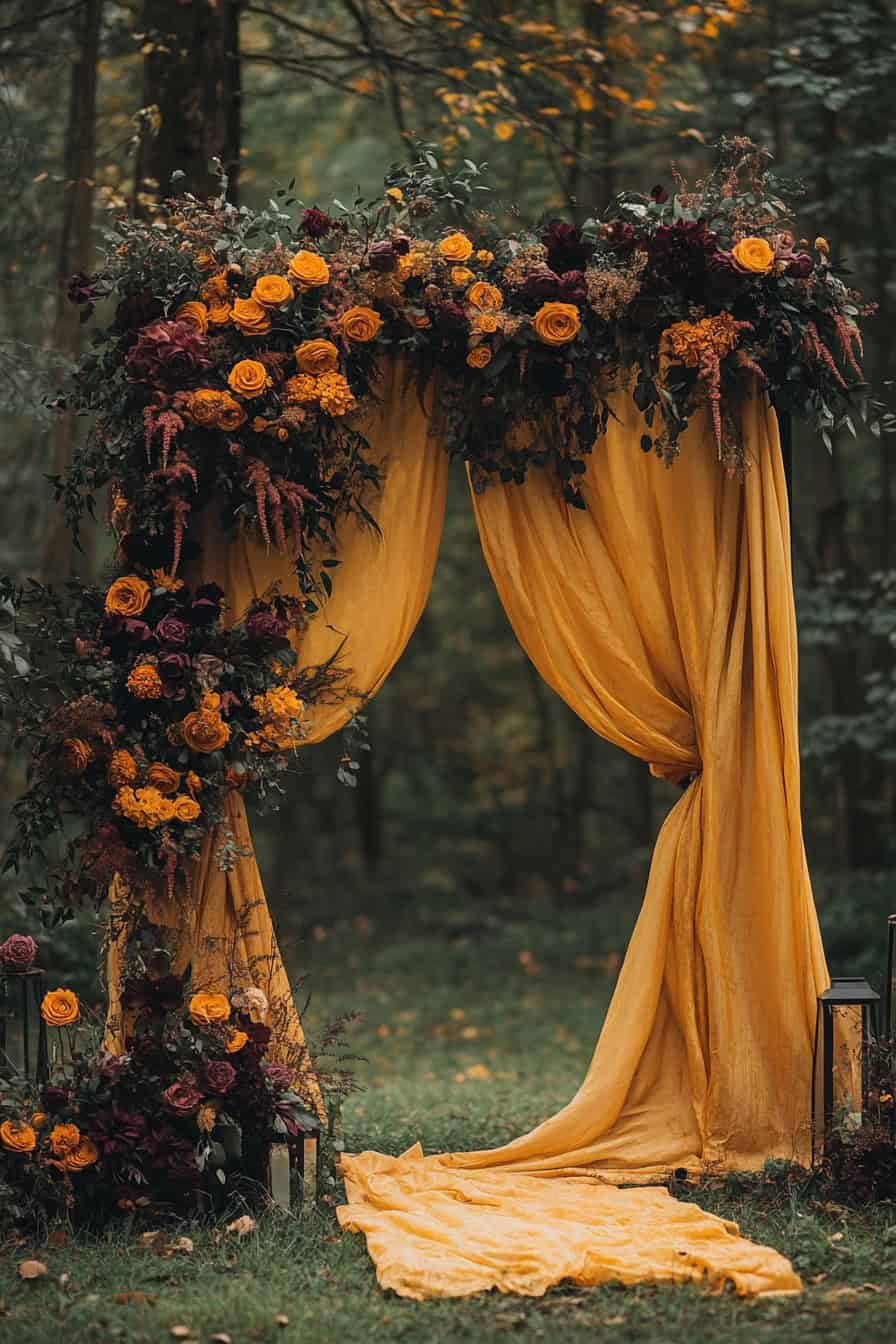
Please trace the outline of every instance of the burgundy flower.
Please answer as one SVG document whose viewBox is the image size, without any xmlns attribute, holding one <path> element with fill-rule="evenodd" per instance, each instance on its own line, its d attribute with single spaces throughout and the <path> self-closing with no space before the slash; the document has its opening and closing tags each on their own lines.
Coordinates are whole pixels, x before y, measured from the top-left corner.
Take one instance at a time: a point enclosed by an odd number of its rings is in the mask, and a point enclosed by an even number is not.
<svg viewBox="0 0 896 1344">
<path fill-rule="evenodd" d="M 192 661 L 193 670 L 200 684 L 206 689 L 212 689 L 219 681 L 224 671 L 224 663 L 220 658 L 212 654 L 201 653 L 195 655 Z"/>
<path fill-rule="evenodd" d="M 706 256 L 706 278 L 709 286 L 716 298 L 726 298 L 731 296 L 737 289 L 743 277 L 743 273 L 738 266 L 732 254 L 727 251 L 718 249 Z"/>
<path fill-rule="evenodd" d="M 37 954 L 38 946 L 35 940 L 28 935 L 12 934 L 0 946 L 0 964 L 5 969 L 13 972 L 22 973 L 30 969 Z"/>
<path fill-rule="evenodd" d="M 171 687 L 181 686 L 186 679 L 190 668 L 190 659 L 188 655 L 182 652 L 165 652 L 159 656 L 157 663 L 157 670 L 164 683 Z"/>
<path fill-rule="evenodd" d="M 281 1063 L 272 1062 L 264 1065 L 263 1071 L 270 1085 L 277 1091 L 287 1091 L 293 1086 L 293 1070 Z"/>
<path fill-rule="evenodd" d="M 336 221 L 325 212 L 315 207 L 311 207 L 304 210 L 301 217 L 301 225 L 306 234 L 311 238 L 315 239 L 325 236 L 335 225 Z"/>
<path fill-rule="evenodd" d="M 163 1091 L 162 1095 L 167 1104 L 176 1114 L 184 1116 L 195 1113 L 202 1101 L 202 1094 L 196 1087 L 194 1081 L 190 1079 L 176 1081 Z"/>
<path fill-rule="evenodd" d="M 199 598 L 191 604 L 188 613 L 188 619 L 194 626 L 203 627 L 212 625 L 220 618 L 221 612 L 220 602 L 205 598 Z"/>
<path fill-rule="evenodd" d="M 53 1085 L 49 1085 L 43 1088 L 41 1095 L 41 1104 L 44 1111 L 50 1114 L 57 1114 L 67 1106 L 69 1101 L 69 1094 L 67 1090 L 61 1087 Z"/>
<path fill-rule="evenodd" d="M 594 250 L 594 243 L 584 239 L 580 230 L 577 226 L 562 220 L 554 220 L 548 224 L 542 235 L 542 241 L 548 252 L 548 264 L 551 269 L 559 273 L 570 270 L 582 269 L 592 257 Z"/>
<path fill-rule="evenodd" d="M 125 359 L 125 366 L 130 380 L 166 390 L 190 387 L 210 365 L 206 338 L 191 324 L 173 321 L 157 321 L 141 330 Z"/>
<path fill-rule="evenodd" d="M 554 298 L 557 294 L 560 282 L 560 277 L 550 266 L 544 263 L 537 263 L 528 273 L 521 287 L 523 293 L 529 298 L 535 300 L 544 300 Z"/>
<path fill-rule="evenodd" d="M 409 254 L 411 240 L 404 234 L 394 234 L 391 238 L 391 244 L 396 255 L 400 256 Z"/>
<path fill-rule="evenodd" d="M 195 599 L 203 599 L 219 603 L 224 598 L 225 594 L 224 589 L 219 585 L 213 581 L 199 585 L 195 591 Z"/>
<path fill-rule="evenodd" d="M 227 1061 L 218 1061 L 211 1061 L 206 1065 L 204 1074 L 206 1085 L 210 1091 L 220 1094 L 224 1094 L 229 1090 L 236 1078 L 236 1069 Z"/>
<path fill-rule="evenodd" d="M 183 647 L 188 641 L 191 631 L 190 625 L 184 619 L 172 614 L 168 614 L 159 621 L 155 628 L 156 637 L 162 642 L 177 647 Z"/>
<path fill-rule="evenodd" d="M 662 185 L 658 184 L 651 188 L 650 195 L 654 202 L 658 204 L 663 204 L 668 201 L 668 193 Z"/>
<path fill-rule="evenodd" d="M 389 273 L 396 269 L 398 262 L 398 257 L 392 242 L 388 240 L 382 240 L 371 245 L 368 254 L 369 265 L 372 270 L 382 273 Z"/>
<path fill-rule="evenodd" d="M 635 233 L 633 225 L 629 221 L 615 220 L 609 226 L 606 236 L 606 243 L 617 251 L 631 246 L 634 240 Z"/>
<path fill-rule="evenodd" d="M 814 260 L 810 254 L 803 252 L 792 254 L 788 262 L 785 273 L 788 277 L 798 279 L 808 279 L 814 269 Z"/>
<path fill-rule="evenodd" d="M 439 311 L 441 319 L 445 327 L 455 330 L 465 329 L 467 321 L 465 311 L 458 305 L 450 301 L 442 304 Z"/>
<path fill-rule="evenodd" d="M 564 273 L 560 278 L 558 293 L 560 299 L 565 302 L 572 303 L 579 303 L 584 302 L 587 296 L 584 274 L 579 270 L 572 270 Z"/>
<path fill-rule="evenodd" d="M 123 997 L 123 1004 L 129 1008 L 146 1009 L 155 1014 L 163 1015 L 181 1008 L 183 1001 L 183 986 L 179 977 L 171 974 L 154 979 L 146 975 L 128 980 L 125 986 Z"/>
<path fill-rule="evenodd" d="M 160 299 L 149 293 L 139 293 L 128 296 L 121 300 L 116 309 L 115 324 L 119 330 L 132 331 L 155 322 L 163 315 L 164 307 Z"/>
<path fill-rule="evenodd" d="M 146 1133 L 147 1124 L 145 1116 L 140 1112 L 124 1108 L 114 1102 L 111 1107 L 97 1112 L 92 1118 L 88 1127 L 89 1136 L 102 1147 L 104 1156 L 113 1156 L 127 1153 L 141 1143 Z"/>
<path fill-rule="evenodd" d="M 252 612 L 246 619 L 246 634 L 252 640 L 258 642 L 283 642 L 287 636 L 287 624 L 268 608 L 259 608 Z"/>
<path fill-rule="evenodd" d="M 81 306 L 93 303 L 98 296 L 96 277 L 89 276 L 82 271 L 71 276 L 67 282 L 66 291 L 69 301 L 76 305 Z"/>
<path fill-rule="evenodd" d="M 707 230 L 704 220 L 680 220 L 671 225 L 660 225 L 651 241 L 649 251 L 649 267 L 654 278 L 687 289 L 701 286 L 705 279 L 708 258 L 717 251 L 715 235 Z"/>
</svg>

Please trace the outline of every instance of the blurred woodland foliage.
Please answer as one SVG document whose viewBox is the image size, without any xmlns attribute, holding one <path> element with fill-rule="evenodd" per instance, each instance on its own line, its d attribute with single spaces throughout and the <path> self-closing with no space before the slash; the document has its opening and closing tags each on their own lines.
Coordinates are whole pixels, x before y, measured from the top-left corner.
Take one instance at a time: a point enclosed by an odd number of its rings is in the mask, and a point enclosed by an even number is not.
<svg viewBox="0 0 896 1344">
<path fill-rule="evenodd" d="M 797 236 L 823 234 L 880 310 L 869 322 L 867 371 L 883 399 L 894 346 L 896 157 L 896 18 L 885 3 L 723 0 L 700 3 L 597 0 L 319 0 L 313 7 L 291 0 L 0 0 L 0 572 L 59 581 L 101 570 L 110 545 L 101 526 L 74 553 L 44 480 L 67 463 L 79 425 L 46 404 L 89 335 L 64 293 L 71 274 L 90 271 L 103 216 L 128 208 L 148 214 L 175 171 L 200 193 L 211 185 L 209 160 L 223 160 L 234 197 L 257 205 L 290 179 L 306 205 L 377 190 L 383 169 L 425 139 L 451 159 L 487 160 L 496 200 L 532 221 L 559 209 L 584 219 L 622 190 L 670 183 L 670 161 L 688 178 L 700 175 L 720 134 L 745 134 L 770 147 L 778 172 L 805 185 Z M 256 838 L 274 909 L 291 944 L 342 919 L 375 917 L 395 925 L 417 904 L 454 909 L 474 927 L 512 908 L 602 904 L 621 937 L 637 910 L 654 836 L 675 791 L 593 736 L 538 679 L 514 640 L 481 559 L 462 476 L 456 472 L 434 593 L 412 645 L 369 713 L 372 747 L 353 792 L 337 783 L 338 742 L 310 749 L 283 811 L 258 823 Z M 892 442 L 840 428 L 830 454 L 796 427 L 793 481 L 794 552 L 803 645 L 804 814 L 808 849 L 834 972 L 877 972 L 896 868 L 896 707 Z M 84 933 L 54 934 L 54 964 L 80 986 L 89 969 Z M 3 811 L 23 786 L 22 764 L 0 743 Z M 9 883 L 0 894 L 1 924 L 28 929 Z"/>
</svg>

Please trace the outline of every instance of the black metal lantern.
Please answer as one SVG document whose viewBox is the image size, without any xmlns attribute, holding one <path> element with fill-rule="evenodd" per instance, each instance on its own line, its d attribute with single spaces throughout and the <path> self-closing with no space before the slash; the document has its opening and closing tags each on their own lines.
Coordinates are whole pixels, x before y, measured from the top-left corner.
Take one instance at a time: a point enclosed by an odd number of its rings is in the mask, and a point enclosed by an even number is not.
<svg viewBox="0 0 896 1344">
<path fill-rule="evenodd" d="M 877 1006 L 881 998 L 862 977 L 832 979 L 830 987 L 818 996 L 812 1074 L 812 1161 L 823 1152 L 836 1118 L 840 1117 L 847 1126 L 858 1129 L 868 1106 L 868 1047 L 877 1037 Z"/>
<path fill-rule="evenodd" d="M 43 970 L 32 968 L 19 972 L 0 968 L 0 1071 L 7 1072 L 11 1070 L 22 1077 L 39 1085 L 46 1083 L 49 1076 L 49 1061 L 46 1024 L 41 1013 L 41 1006 L 45 991 L 45 976 Z"/>
</svg>

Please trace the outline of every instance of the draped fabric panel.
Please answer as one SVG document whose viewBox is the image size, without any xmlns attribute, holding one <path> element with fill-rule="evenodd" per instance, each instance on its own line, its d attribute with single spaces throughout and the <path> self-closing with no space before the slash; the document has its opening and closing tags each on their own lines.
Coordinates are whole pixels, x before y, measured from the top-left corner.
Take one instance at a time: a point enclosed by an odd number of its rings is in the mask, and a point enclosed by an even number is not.
<svg viewBox="0 0 896 1344">
<path fill-rule="evenodd" d="M 332 596 L 296 643 L 303 666 L 320 665 L 336 655 L 356 693 L 347 699 L 314 707 L 308 741 L 319 741 L 341 728 L 370 695 L 375 694 L 402 653 L 425 606 L 436 561 L 444 517 L 447 474 L 446 454 L 428 442 L 428 407 L 405 381 L 402 363 L 392 361 L 383 370 L 378 401 L 361 427 L 388 484 L 366 504 L 380 532 L 349 517 L 340 522 L 335 553 L 340 560 Z M 302 1029 L 278 946 L 252 845 L 243 798 L 236 791 L 227 797 L 225 822 L 206 837 L 196 868 L 190 901 L 156 898 L 146 912 L 153 923 L 167 930 L 175 949 L 174 968 L 179 974 L 189 965 L 195 987 L 226 992 L 239 985 L 257 984 L 271 1000 L 271 1057 L 296 1068 L 298 1085 L 323 1119 L 323 1101 L 309 1065 Z M 214 580 L 224 588 L 228 618 L 239 620 L 252 600 L 276 584 L 283 593 L 298 592 L 293 559 L 242 534 L 234 543 L 223 533 L 213 506 L 201 519 L 201 561 L 192 583 Z M 110 892 L 114 928 L 118 911 L 118 936 L 112 938 L 107 963 L 109 1003 L 106 1044 L 112 1051 L 124 1048 L 120 969 L 127 932 L 127 893 L 117 881 Z"/>
<path fill-rule="evenodd" d="M 381 1284 L 411 1297 L 464 1294 L 488 1287 L 536 1294 L 567 1276 L 580 1283 L 655 1278 L 729 1278 L 741 1292 L 795 1291 L 800 1282 L 781 1255 L 740 1239 L 731 1225 L 677 1204 L 662 1190 L 613 1189 L 612 1185 L 661 1179 L 672 1169 L 758 1168 L 769 1156 L 804 1159 L 808 1151 L 811 1061 L 816 995 L 828 982 L 801 837 L 796 709 L 797 666 L 786 496 L 775 417 L 758 393 L 743 409 L 743 435 L 751 464 L 744 477 L 725 477 L 705 418 L 696 416 L 670 471 L 638 448 L 643 425 L 628 395 L 617 397 L 609 429 L 588 461 L 581 512 L 564 505 L 551 474 L 532 471 L 524 487 L 492 485 L 473 499 L 485 556 L 514 630 L 541 674 L 596 732 L 647 762 L 661 775 L 694 775 L 660 832 L 642 909 L 588 1073 L 573 1101 L 533 1131 L 498 1150 L 425 1158 L 417 1147 L 399 1159 L 368 1153 L 345 1159 L 349 1204 L 338 1212 L 343 1225 L 366 1233 Z"/>
</svg>

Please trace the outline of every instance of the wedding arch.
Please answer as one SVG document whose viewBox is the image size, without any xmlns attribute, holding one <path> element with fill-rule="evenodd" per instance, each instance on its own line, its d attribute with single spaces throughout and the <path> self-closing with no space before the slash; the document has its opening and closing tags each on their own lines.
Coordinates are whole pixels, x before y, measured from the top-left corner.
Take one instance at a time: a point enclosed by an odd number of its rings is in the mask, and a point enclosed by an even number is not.
<svg viewBox="0 0 896 1344">
<path fill-rule="evenodd" d="M 114 294 L 116 314 L 82 362 L 68 406 L 91 416 L 93 428 L 69 478 L 56 482 L 73 527 L 96 493 L 108 489 L 118 555 L 110 585 L 73 594 L 59 637 L 68 652 L 66 700 L 31 724 L 36 766 L 19 814 L 15 858 L 26 859 L 65 813 L 82 818 L 48 895 L 62 906 L 109 891 L 108 1051 L 120 1054 L 128 1033 L 127 967 L 147 923 L 166 939 L 174 972 L 190 971 L 194 990 L 216 997 L 265 989 L 275 1057 L 311 1109 L 324 1112 L 253 856 L 244 795 L 271 793 L 293 754 L 343 728 L 389 675 L 424 609 L 439 549 L 449 457 L 465 460 L 483 552 L 514 632 L 539 672 L 593 730 L 686 787 L 661 828 L 641 912 L 588 1073 L 573 1101 L 535 1130 L 498 1150 L 461 1154 L 346 1157 L 342 1226 L 364 1232 L 382 1284 L 408 1296 L 460 1295 L 488 1288 L 538 1294 L 557 1281 L 713 1278 L 746 1293 L 799 1290 L 789 1262 L 658 1186 L 670 1172 L 758 1168 L 770 1155 L 807 1160 L 815 998 L 828 982 L 803 848 L 799 805 L 796 648 L 787 499 L 776 412 L 809 412 L 824 435 L 849 408 L 866 409 L 858 365 L 860 300 L 836 275 L 825 239 L 799 244 L 755 146 L 728 141 L 713 174 L 695 187 L 618 197 L 604 219 L 508 235 L 473 205 L 474 165 L 447 182 L 427 159 L 388 174 L 384 197 L 335 216 L 285 200 L 260 213 L 183 196 L 152 222 L 119 221 L 103 272 L 74 288 L 86 311 Z"/>
</svg>

